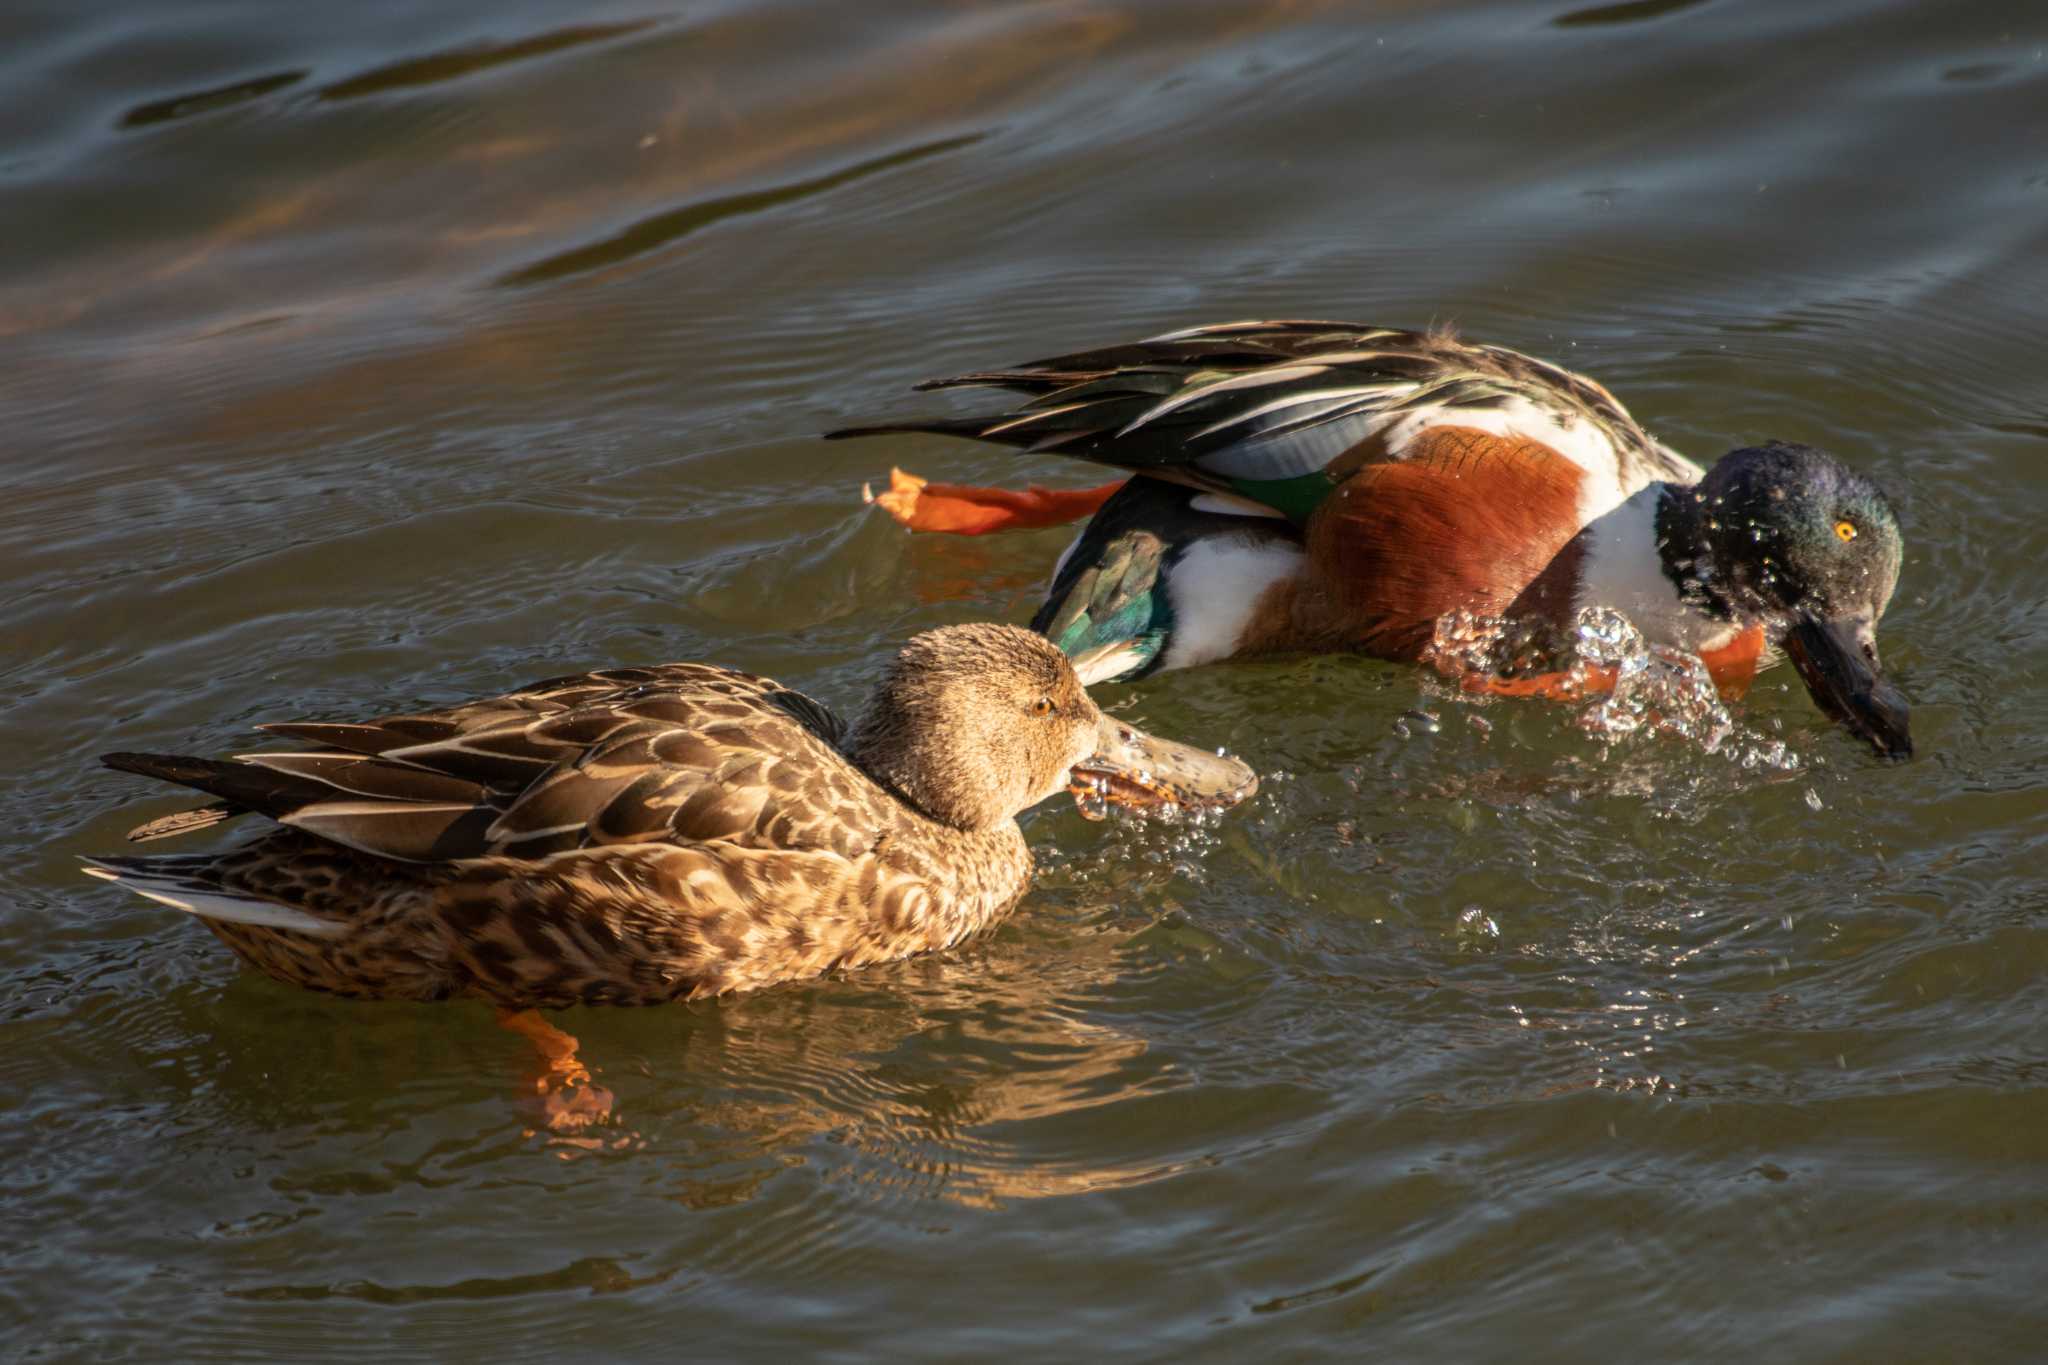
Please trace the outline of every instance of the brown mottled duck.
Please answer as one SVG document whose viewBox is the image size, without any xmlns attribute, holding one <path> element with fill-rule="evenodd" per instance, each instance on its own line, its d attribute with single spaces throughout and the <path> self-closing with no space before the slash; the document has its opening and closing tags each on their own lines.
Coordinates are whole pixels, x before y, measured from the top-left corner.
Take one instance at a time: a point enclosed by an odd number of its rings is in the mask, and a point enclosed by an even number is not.
<svg viewBox="0 0 2048 1365">
<path fill-rule="evenodd" d="M 282 826 L 222 854 L 90 859 L 85 870 L 197 916 L 244 960 L 282 981 L 351 997 L 416 1000 L 475 997 L 492 1003 L 573 1072 L 572 1041 L 523 1011 L 583 1004 L 643 1005 L 746 990 L 947 947 L 990 926 L 1024 894 L 1033 864 L 1015 816 L 1065 788 L 1135 804 L 1232 805 L 1257 784 L 1243 763 L 1148 736 L 1099 712 L 1061 652 L 1042 637 L 1012 626 L 959 624 L 916 635 L 891 661 L 860 718 L 849 726 L 823 705 L 763 677 L 698 662 L 620 669 L 558 679 L 448 709 L 354 723 L 279 723 L 260 727 L 302 747 L 216 759 L 130 753 L 106 754 L 107 766 L 196 788 L 216 802 L 149 822 L 129 837 L 155 840 L 254 812 Z"/>
</svg>

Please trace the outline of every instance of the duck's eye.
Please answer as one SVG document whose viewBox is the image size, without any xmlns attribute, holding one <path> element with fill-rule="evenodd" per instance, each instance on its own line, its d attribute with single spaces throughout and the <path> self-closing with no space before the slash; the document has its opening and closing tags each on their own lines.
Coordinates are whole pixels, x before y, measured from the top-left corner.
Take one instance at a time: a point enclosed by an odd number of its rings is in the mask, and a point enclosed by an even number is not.
<svg viewBox="0 0 2048 1365">
<path fill-rule="evenodd" d="M 1839 540 L 1849 542 L 1856 538 L 1858 532 L 1854 523 L 1845 519 L 1836 521 L 1833 529 Z"/>
<path fill-rule="evenodd" d="M 1046 697 L 1042 697 L 1033 703 L 1030 709 L 1033 715 L 1042 717 L 1053 714 L 1057 709 L 1053 701 Z"/>
</svg>

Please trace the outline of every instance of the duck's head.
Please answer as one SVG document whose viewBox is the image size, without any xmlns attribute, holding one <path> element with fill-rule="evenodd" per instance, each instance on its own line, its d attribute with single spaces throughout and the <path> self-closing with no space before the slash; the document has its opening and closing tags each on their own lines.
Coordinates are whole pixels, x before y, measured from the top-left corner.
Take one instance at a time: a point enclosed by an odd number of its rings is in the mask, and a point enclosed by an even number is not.
<svg viewBox="0 0 2048 1365">
<path fill-rule="evenodd" d="M 1763 622 L 1773 645 L 1784 650 L 1820 708 L 1866 739 L 1888 758 L 1911 756 L 1908 702 L 1880 671 L 1875 628 L 1894 592 L 1903 559 L 1898 521 L 1888 498 L 1874 483 L 1813 446 L 1774 442 L 1727 453 L 1694 488 L 1674 490 L 1669 525 L 1659 525 L 1668 565 L 1686 589 L 1734 617 Z"/>
<path fill-rule="evenodd" d="M 890 663 L 846 747 L 856 762 L 934 820 L 968 831 L 992 829 L 1064 788 L 1087 789 L 1130 805 L 1228 806 L 1250 795 L 1258 785 L 1250 768 L 1235 760 L 1155 737 L 1104 716 L 1090 699 L 1065 655 L 1042 636 L 1011 625 L 971 624 L 938 628 L 913 637 Z"/>
</svg>

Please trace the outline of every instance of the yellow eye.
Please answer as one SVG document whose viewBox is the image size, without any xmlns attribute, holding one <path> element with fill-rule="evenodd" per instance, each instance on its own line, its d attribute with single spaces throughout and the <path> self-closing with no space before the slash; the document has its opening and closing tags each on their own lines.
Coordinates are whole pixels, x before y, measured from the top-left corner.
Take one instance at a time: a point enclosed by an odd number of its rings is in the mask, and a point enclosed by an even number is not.
<svg viewBox="0 0 2048 1365">
<path fill-rule="evenodd" d="M 1857 534 L 1857 528 L 1853 523 L 1847 520 L 1838 520 L 1834 526 L 1834 531 L 1840 541 L 1847 542 L 1853 540 Z"/>
<path fill-rule="evenodd" d="M 1033 703 L 1030 709 L 1033 715 L 1042 717 L 1052 714 L 1056 709 L 1053 701 L 1049 698 L 1042 697 Z"/>
</svg>

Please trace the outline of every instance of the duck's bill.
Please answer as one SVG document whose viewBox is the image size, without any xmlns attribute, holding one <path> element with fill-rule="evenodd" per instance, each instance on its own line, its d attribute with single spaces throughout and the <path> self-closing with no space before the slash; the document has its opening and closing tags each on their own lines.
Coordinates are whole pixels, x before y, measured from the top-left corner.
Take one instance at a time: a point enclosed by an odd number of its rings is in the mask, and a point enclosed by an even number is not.
<svg viewBox="0 0 2048 1365">
<path fill-rule="evenodd" d="M 1873 745 L 1884 757 L 1902 759 L 1912 757 L 1908 702 L 1879 669 L 1873 622 L 1861 619 L 1824 621 L 1809 618 L 1794 626 L 1785 639 L 1786 652 L 1819 708 Z"/>
<path fill-rule="evenodd" d="M 1226 809 L 1255 794 L 1259 781 L 1250 767 L 1239 760 L 1154 736 L 1104 715 L 1099 732 L 1097 752 L 1072 769 L 1069 788 L 1080 802 L 1108 803 L 1138 809 Z"/>
</svg>

